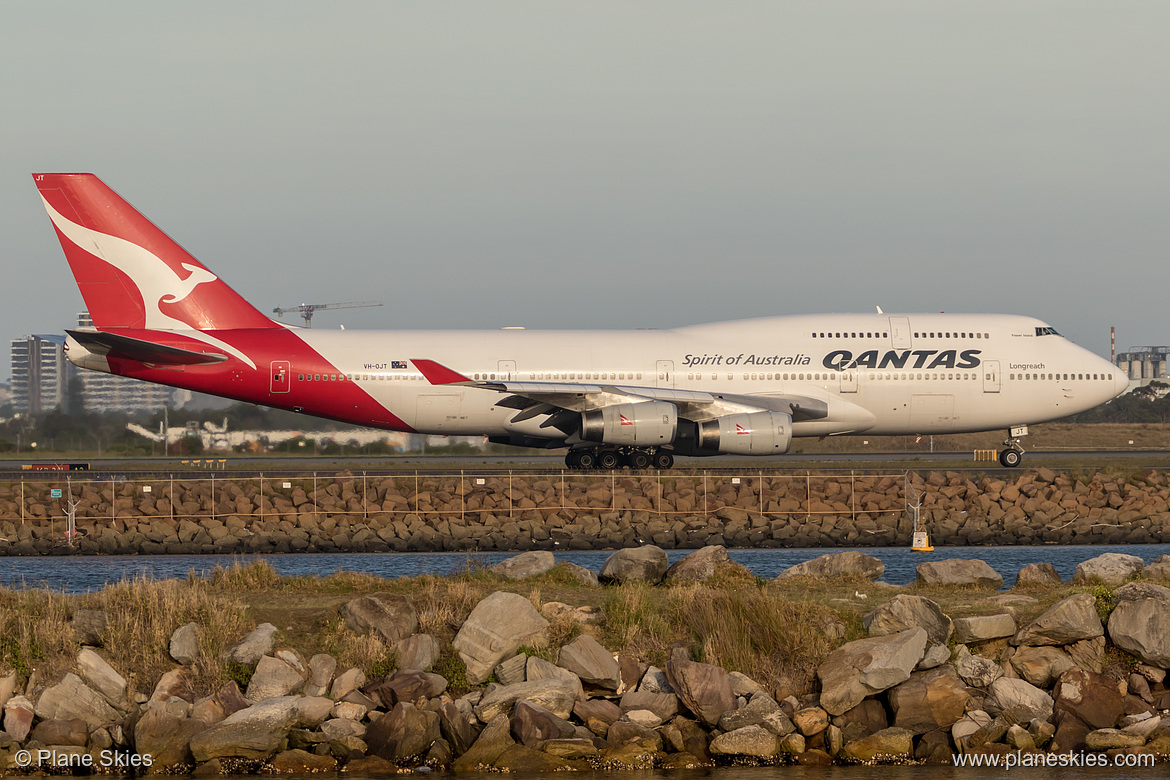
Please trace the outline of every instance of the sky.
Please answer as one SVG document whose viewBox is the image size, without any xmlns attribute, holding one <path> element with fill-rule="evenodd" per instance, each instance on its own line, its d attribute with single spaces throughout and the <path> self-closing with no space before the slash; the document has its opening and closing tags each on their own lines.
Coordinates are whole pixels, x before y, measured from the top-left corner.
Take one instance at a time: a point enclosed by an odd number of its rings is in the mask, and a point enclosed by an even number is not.
<svg viewBox="0 0 1170 780">
<path fill-rule="evenodd" d="M 1110 326 L 1116 326 L 1118 346 L 1169 344 L 1166 261 L 1170 240 L 1170 5 L 1163 2 L 687 2 L 116 2 L 38 2 L 6 2 L 0 12 L 0 258 L 5 268 L 0 338 L 62 331 L 83 305 L 29 174 L 50 171 L 93 171 L 262 311 L 304 303 L 380 300 L 383 307 L 317 313 L 315 328 L 659 328 L 748 317 L 826 312 L 1002 312 L 1039 316 L 1077 343 L 1108 357 Z"/>
</svg>

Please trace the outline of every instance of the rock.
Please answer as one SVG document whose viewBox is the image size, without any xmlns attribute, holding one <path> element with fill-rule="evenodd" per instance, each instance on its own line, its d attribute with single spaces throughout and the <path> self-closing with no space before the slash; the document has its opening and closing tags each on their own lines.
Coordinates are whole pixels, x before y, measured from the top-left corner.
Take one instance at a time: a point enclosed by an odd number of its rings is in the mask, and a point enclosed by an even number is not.
<svg viewBox="0 0 1170 780">
<path fill-rule="evenodd" d="M 415 634 L 397 643 L 394 647 L 399 668 L 406 669 L 430 670 L 440 655 L 440 645 L 436 638 L 428 634 Z"/>
<path fill-rule="evenodd" d="M 507 748 L 515 744 L 510 732 L 510 717 L 506 714 L 500 711 L 484 728 L 479 736 L 469 749 L 456 759 L 453 765 L 454 772 L 461 773 L 486 771 L 494 767 L 495 763 Z"/>
<path fill-rule="evenodd" d="M 83 720 L 77 719 L 65 720 L 49 719 L 39 722 L 31 732 L 31 739 L 44 745 L 84 747 L 87 743 L 89 736 L 86 724 Z"/>
<path fill-rule="evenodd" d="M 366 678 L 365 673 L 358 669 L 352 668 L 347 670 L 335 678 L 329 693 L 329 697 L 336 701 L 344 698 L 351 692 L 360 688 L 366 684 Z"/>
<path fill-rule="evenodd" d="M 189 667 L 180 666 L 165 672 L 160 678 L 149 699 L 150 702 L 166 702 L 173 697 L 178 697 L 189 702 L 194 700 L 193 686 L 195 682 L 193 673 Z"/>
<path fill-rule="evenodd" d="M 256 702 L 272 697 L 285 696 L 299 691 L 305 682 L 303 675 L 287 663 L 272 656 L 264 655 L 259 661 L 245 693 L 245 699 Z"/>
<path fill-rule="evenodd" d="M 92 729 L 120 720 L 121 716 L 107 702 L 104 698 L 72 673 L 67 673 L 61 683 L 48 688 L 42 693 L 35 706 L 36 715 L 44 719 L 57 719 L 62 720 L 81 719 Z"/>
<path fill-rule="evenodd" d="M 894 727 L 885 729 L 869 736 L 846 743 L 843 750 L 846 757 L 858 761 L 869 762 L 911 757 L 913 734 L 908 730 Z"/>
<path fill-rule="evenodd" d="M 709 748 L 710 753 L 717 755 L 737 755 L 750 756 L 758 758 L 769 758 L 777 755 L 780 751 L 779 737 L 771 732 L 757 725 L 751 725 L 729 732 L 720 734 L 711 741 Z"/>
<path fill-rule="evenodd" d="M 982 710 L 974 710 L 969 712 L 952 726 L 951 735 L 953 742 L 961 749 L 965 748 L 969 738 L 991 723 L 992 719 L 988 713 Z"/>
<path fill-rule="evenodd" d="M 573 763 L 520 744 L 513 744 L 505 749 L 497 759 L 493 768 L 497 772 L 528 774 L 543 777 L 547 776 L 551 773 L 572 771 L 582 769 L 588 769 L 588 765 L 577 766 Z"/>
<path fill-rule="evenodd" d="M 509 685 L 526 681 L 526 669 L 528 657 L 522 653 L 518 654 L 500 663 L 496 668 L 494 673 L 498 682 L 503 685 Z"/>
<path fill-rule="evenodd" d="M 1108 728 L 1091 731 L 1085 738 L 1085 745 L 1088 750 L 1100 751 L 1143 746 L 1146 741 L 1143 737 L 1132 734 L 1127 734 L 1120 730 Z"/>
<path fill-rule="evenodd" d="M 1062 649 L 1050 646 L 1024 647 L 1017 648 L 1010 661 L 1012 667 L 1021 678 L 1038 687 L 1050 688 L 1059 676 L 1075 666 L 1074 662 L 1067 652 Z"/>
<path fill-rule="evenodd" d="M 1076 666 L 1087 671 L 1097 671 L 1102 668 L 1104 661 L 1104 654 L 1106 642 L 1104 635 L 1090 639 L 1083 640 L 1064 646 L 1064 650 L 1068 653 Z"/>
<path fill-rule="evenodd" d="M 876 558 L 856 551 L 848 551 L 840 553 L 827 554 L 788 568 L 781 572 L 776 579 L 798 576 L 821 578 L 842 577 L 875 580 L 882 576 L 885 570 L 884 564 Z"/>
<path fill-rule="evenodd" d="M 1039 718 L 1043 720 L 1051 720 L 1053 711 L 1053 699 L 1047 693 L 1024 680 L 1001 677 L 990 684 L 988 701 L 996 706 L 999 711 L 1007 711 L 1019 707 L 1021 712 L 1026 712 L 1030 718 Z"/>
<path fill-rule="evenodd" d="M 935 668 L 951 660 L 951 653 L 947 646 L 942 644 L 929 645 L 925 652 L 923 658 L 916 667 L 917 670 L 926 670 Z"/>
<path fill-rule="evenodd" d="M 540 646 L 547 644 L 549 622 L 542 617 L 527 599 L 517 594 L 497 591 L 480 601 L 469 615 L 453 641 L 453 645 L 467 666 L 467 680 L 474 685 L 482 682 L 503 659 L 514 655 L 521 645 Z"/>
<path fill-rule="evenodd" d="M 152 771 L 161 771 L 167 768 L 190 764 L 194 760 L 190 748 L 190 741 L 194 736 L 207 728 L 207 723 L 191 718 L 182 718 L 171 715 L 161 708 L 148 708 L 137 721 L 134 726 L 134 748 L 137 753 L 153 757 Z"/>
<path fill-rule="evenodd" d="M 877 607 L 863 618 L 863 624 L 871 637 L 891 635 L 918 626 L 927 630 L 928 639 L 935 644 L 947 644 L 952 632 L 952 620 L 944 614 L 938 604 L 924 597 L 903 594 L 899 594 L 889 601 Z"/>
<path fill-rule="evenodd" d="M 85 647 L 79 652 L 77 658 L 77 665 L 83 679 L 115 708 L 124 709 L 126 704 L 127 681 L 91 648 Z"/>
<path fill-rule="evenodd" d="M 1145 579 L 1164 581 L 1170 581 L 1170 555 L 1163 554 L 1157 558 L 1143 569 L 1142 575 Z"/>
<path fill-rule="evenodd" d="M 1096 610 L 1096 599 L 1091 594 L 1083 593 L 1071 596 L 1059 602 L 1045 612 L 1032 623 L 1021 630 L 1013 640 L 1013 644 L 1027 646 L 1054 645 L 1063 645 L 1104 635 L 1104 628 Z"/>
<path fill-rule="evenodd" d="M 728 563 L 730 558 L 726 548 L 721 545 L 710 545 L 702 548 L 679 559 L 667 569 L 665 576 L 666 582 L 679 581 L 690 581 L 699 582 L 709 580 L 714 574 L 719 563 Z"/>
<path fill-rule="evenodd" d="M 269 623 L 264 623 L 259 626 L 226 652 L 224 657 L 233 662 L 249 666 L 256 664 L 262 656 L 271 653 L 275 642 L 276 627 Z"/>
<path fill-rule="evenodd" d="M 337 660 L 330 654 L 316 654 L 309 660 L 308 678 L 302 690 L 305 696 L 322 696 L 327 694 L 337 667 Z"/>
<path fill-rule="evenodd" d="M 366 689 L 367 694 L 379 696 L 384 705 L 389 707 L 400 702 L 407 702 L 419 704 L 423 701 L 440 696 L 446 688 L 447 682 L 443 676 L 411 669 L 413 670 L 401 670 L 386 678 L 382 683 Z"/>
<path fill-rule="evenodd" d="M 1170 588 L 1147 582 L 1135 581 L 1137 582 L 1129 582 L 1113 591 L 1113 599 L 1115 603 L 1130 600 L 1138 600 L 1148 598 L 1155 599 L 1170 607 Z"/>
<path fill-rule="evenodd" d="M 318 755 L 299 749 L 282 751 L 270 759 L 268 763 L 275 774 L 306 774 L 326 772 L 334 772 L 337 767 L 337 762 L 331 755 Z"/>
<path fill-rule="evenodd" d="M 203 762 L 215 758 L 233 757 L 244 758 L 265 758 L 275 752 L 296 722 L 298 713 L 296 697 L 284 696 L 266 700 L 234 713 L 218 723 L 193 736 L 190 743 L 192 754 L 196 761 Z"/>
<path fill-rule="evenodd" d="M 804 708 L 795 712 L 791 719 L 796 728 L 804 737 L 812 737 L 825 731 L 830 724 L 828 714 L 822 707 L 813 706 Z"/>
<path fill-rule="evenodd" d="M 927 631 L 919 626 L 893 635 L 858 640 L 845 644 L 830 654 L 817 671 L 822 687 L 820 705 L 832 715 L 840 715 L 860 703 L 866 697 L 905 682 L 924 654 L 928 639 Z"/>
<path fill-rule="evenodd" d="M 649 665 L 638 684 L 637 690 L 655 693 L 675 693 L 665 672 L 657 667 Z"/>
<path fill-rule="evenodd" d="M 614 691 L 618 689 L 621 681 L 619 664 L 612 654 L 590 636 L 582 634 L 560 649 L 557 665 L 577 675 L 583 683 Z"/>
<path fill-rule="evenodd" d="M 195 702 L 191 711 L 191 717 L 210 725 L 220 722 L 228 716 L 251 705 L 244 699 L 235 681 L 228 681 L 216 693 Z"/>
<path fill-rule="evenodd" d="M 1071 669 L 1060 676 L 1053 690 L 1054 706 L 1057 711 L 1072 714 L 1092 729 L 1113 728 L 1124 713 L 1124 683 L 1099 674 L 1078 669 Z"/>
<path fill-rule="evenodd" d="M 1014 618 L 1010 614 L 1002 613 L 1000 614 L 959 618 L 954 621 L 956 641 L 964 644 L 985 642 L 996 639 L 1010 637 L 1016 634 L 1017 626 Z"/>
<path fill-rule="evenodd" d="M 567 718 L 573 710 L 573 705 L 577 695 L 577 687 L 565 679 L 545 679 L 497 687 L 486 692 L 474 710 L 477 717 L 483 722 L 489 722 L 501 714 L 509 715 L 515 702 L 522 700 L 540 705 L 560 718 Z"/>
<path fill-rule="evenodd" d="M 1138 600 L 1124 600 L 1110 614 L 1108 624 L 1110 638 L 1116 646 L 1137 657 L 1146 664 L 1165 669 L 1170 667 L 1170 610 L 1164 602 L 1151 597 Z"/>
<path fill-rule="evenodd" d="M 568 573 L 581 584 L 587 586 L 598 586 L 599 582 L 598 575 L 594 572 L 577 564 L 565 561 L 558 564 L 558 567 Z"/>
<path fill-rule="evenodd" d="M 1042 587 L 1058 586 L 1063 583 L 1053 564 L 1045 562 L 1025 566 L 1019 571 L 1014 587 L 1019 588 Z"/>
<path fill-rule="evenodd" d="M 532 682 L 544 680 L 557 680 L 576 690 L 576 699 L 583 699 L 584 695 L 581 681 L 575 674 L 540 658 L 534 656 L 528 658 L 526 665 L 525 678 L 527 682 Z"/>
<path fill-rule="evenodd" d="M 1111 587 L 1119 587 L 1131 577 L 1140 573 L 1145 565 L 1143 559 L 1136 556 L 1118 553 L 1106 553 L 1077 564 L 1073 579 L 1073 584 L 1086 584 L 1101 583 Z"/>
<path fill-rule="evenodd" d="M 515 704 L 511 724 L 513 737 L 520 743 L 529 747 L 535 747 L 544 740 L 569 738 L 575 734 L 575 727 L 565 719 L 558 717 L 547 709 L 527 701 L 519 701 Z"/>
<path fill-rule="evenodd" d="M 672 694 L 653 693 L 646 691 L 628 691 L 622 697 L 620 703 L 620 710 L 624 713 L 639 710 L 650 711 L 658 718 L 659 722 L 665 722 L 676 716 L 679 710 L 679 702 L 678 697 Z"/>
<path fill-rule="evenodd" d="M 326 697 L 317 697 L 299 696 L 297 700 L 297 720 L 295 726 L 303 728 L 316 728 L 330 716 L 331 712 L 336 705 L 332 700 Z"/>
<path fill-rule="evenodd" d="M 605 561 L 598 575 L 600 582 L 614 582 L 619 583 L 641 581 L 656 584 L 662 580 L 668 568 L 668 560 L 666 552 L 652 544 L 637 548 L 627 548 L 616 551 Z"/>
<path fill-rule="evenodd" d="M 1003 585 L 1003 578 L 984 561 L 976 559 L 971 560 L 961 559 L 948 559 L 946 560 L 920 563 L 916 568 L 918 585 L 964 586 L 993 589 L 1000 589 Z"/>
<path fill-rule="evenodd" d="M 23 695 L 18 695 L 10 698 L 4 705 L 3 726 L 6 733 L 17 742 L 23 742 L 29 733 L 35 716 L 35 709 L 33 703 Z"/>
<path fill-rule="evenodd" d="M 718 666 L 681 659 L 673 659 L 667 663 L 666 672 L 671 685 L 682 702 L 699 720 L 709 726 L 715 726 L 725 712 L 736 708 L 737 702 L 731 690 L 727 672 Z"/>
<path fill-rule="evenodd" d="M 1018 724 L 1010 726 L 1005 735 L 1004 742 L 1015 750 L 1031 752 L 1036 749 L 1034 737 L 1024 728 Z"/>
<path fill-rule="evenodd" d="M 393 645 L 415 633 L 418 627 L 418 616 L 407 597 L 398 594 L 379 592 L 351 600 L 342 606 L 339 612 L 349 628 L 358 633 L 379 635 L 389 644 Z"/>
<path fill-rule="evenodd" d="M 184 665 L 191 665 L 197 660 L 201 652 L 201 630 L 197 623 L 192 622 L 180 627 L 174 631 L 170 639 L 169 648 L 170 657 L 177 662 Z"/>
<path fill-rule="evenodd" d="M 69 624 L 78 643 L 82 645 L 99 646 L 103 645 L 109 619 L 107 612 L 98 610 L 79 609 L 74 611 L 73 616 Z"/>
<path fill-rule="evenodd" d="M 546 551 L 528 551 L 506 559 L 490 567 L 491 571 L 512 580 L 518 580 L 541 575 L 552 569 L 556 564 L 555 558 L 552 552 Z"/>
<path fill-rule="evenodd" d="M 753 694 L 765 690 L 757 682 L 746 675 L 732 670 L 729 674 L 729 682 L 734 695 L 739 696 L 749 697 Z"/>
<path fill-rule="evenodd" d="M 474 716 L 471 703 L 466 699 L 461 699 L 454 701 L 444 701 L 439 707 L 440 725 L 440 732 L 442 736 L 450 745 L 455 756 L 463 755 L 475 741 L 480 732 L 480 727 Z"/>
<path fill-rule="evenodd" d="M 906 729 L 917 735 L 940 729 L 948 729 L 964 715 L 970 696 L 962 682 L 952 668 L 944 666 L 930 671 L 913 673 L 908 681 L 889 690 L 888 697 L 891 708 L 895 714 L 894 726 Z"/>
<path fill-rule="evenodd" d="M 550 739 L 538 744 L 536 749 L 553 756 L 568 760 L 576 760 L 589 758 L 597 755 L 598 751 L 591 740 L 580 738 L 567 738 L 563 739 Z"/>
<path fill-rule="evenodd" d="M 365 734 L 369 754 L 377 755 L 388 760 L 398 762 L 409 760 L 420 760 L 440 736 L 440 719 L 438 713 L 419 708 L 409 702 L 398 702 L 391 710 L 372 721 Z"/>
<path fill-rule="evenodd" d="M 987 688 L 996 680 L 1003 676 L 1003 670 L 998 664 L 991 660 L 975 654 L 971 654 L 965 645 L 957 645 L 954 661 L 954 667 L 957 673 L 964 682 L 971 686 L 982 688 Z"/>
</svg>

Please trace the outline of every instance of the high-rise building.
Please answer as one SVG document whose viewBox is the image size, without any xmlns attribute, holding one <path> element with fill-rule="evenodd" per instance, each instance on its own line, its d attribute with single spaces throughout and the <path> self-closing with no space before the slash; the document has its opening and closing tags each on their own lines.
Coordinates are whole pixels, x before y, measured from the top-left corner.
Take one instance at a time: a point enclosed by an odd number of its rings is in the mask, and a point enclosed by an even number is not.
<svg viewBox="0 0 1170 780">
<path fill-rule="evenodd" d="M 45 337 L 31 335 L 11 340 L 11 376 L 10 381 L 11 401 L 15 410 L 19 412 L 36 414 L 54 409 L 64 402 L 68 382 L 74 372 L 73 366 L 66 361 L 60 345 Z"/>
<path fill-rule="evenodd" d="M 87 411 L 100 412 L 120 411 L 129 413 L 152 412 L 175 405 L 177 392 L 187 393 L 165 386 L 100 372 L 77 369 L 65 359 L 63 348 L 56 338 L 32 335 L 12 340 L 10 390 L 13 407 L 18 412 L 36 414 L 49 411 L 70 402 L 70 382 L 80 380 L 81 402 Z M 78 314 L 78 325 L 82 327 L 93 326 L 89 313 Z"/>
</svg>

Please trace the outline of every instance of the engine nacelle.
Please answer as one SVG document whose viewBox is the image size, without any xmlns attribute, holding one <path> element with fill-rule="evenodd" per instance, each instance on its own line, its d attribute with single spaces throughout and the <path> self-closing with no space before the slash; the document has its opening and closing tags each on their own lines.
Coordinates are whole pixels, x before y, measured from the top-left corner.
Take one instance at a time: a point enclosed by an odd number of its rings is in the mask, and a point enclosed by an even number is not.
<svg viewBox="0 0 1170 780">
<path fill-rule="evenodd" d="M 789 450 L 792 437 L 792 420 L 789 414 L 771 411 L 761 411 L 753 413 L 732 414 L 699 423 L 697 446 L 703 450 L 728 454 L 749 455 L 783 454 Z"/>
<path fill-rule="evenodd" d="M 581 438 L 587 441 L 609 444 L 647 446 L 669 444 L 674 440 L 678 425 L 678 409 L 673 403 L 660 401 L 618 404 L 582 413 Z"/>
</svg>

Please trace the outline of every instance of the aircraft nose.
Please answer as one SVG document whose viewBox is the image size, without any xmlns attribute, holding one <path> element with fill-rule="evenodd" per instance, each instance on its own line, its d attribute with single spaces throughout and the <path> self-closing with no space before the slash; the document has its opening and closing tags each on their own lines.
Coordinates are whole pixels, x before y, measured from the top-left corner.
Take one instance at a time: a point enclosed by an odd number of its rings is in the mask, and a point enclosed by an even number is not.
<svg viewBox="0 0 1170 780">
<path fill-rule="evenodd" d="M 1128 375 L 1118 367 L 1112 366 L 1113 374 L 1114 397 L 1120 395 L 1128 390 L 1130 382 Z"/>
</svg>

